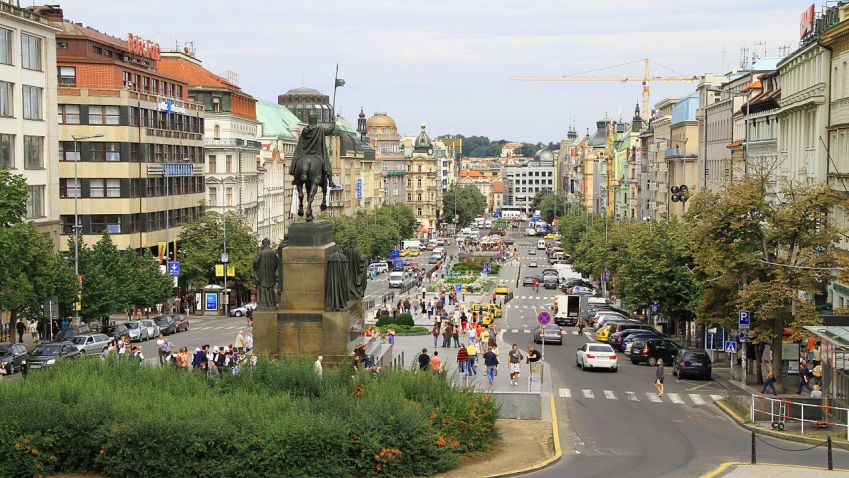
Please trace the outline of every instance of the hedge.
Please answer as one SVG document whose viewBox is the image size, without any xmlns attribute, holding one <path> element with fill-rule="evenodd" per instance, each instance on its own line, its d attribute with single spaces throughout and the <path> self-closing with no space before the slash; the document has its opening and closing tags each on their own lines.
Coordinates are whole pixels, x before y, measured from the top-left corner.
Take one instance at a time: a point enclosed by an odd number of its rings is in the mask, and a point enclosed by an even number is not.
<svg viewBox="0 0 849 478">
<path fill-rule="evenodd" d="M 113 477 L 134 476 L 238 476 L 242 477 L 289 476 L 428 476 L 456 466 L 460 453 L 490 449 L 499 438 L 495 423 L 498 411 L 491 397 L 452 387 L 443 374 L 385 371 L 379 376 L 351 375 L 348 364 L 337 369 L 325 368 L 322 378 L 315 374 L 311 359 L 290 359 L 273 362 L 263 356 L 255 369 L 214 379 L 181 370 L 93 360 L 64 362 L 49 370 L 34 371 L 26 378 L 0 386 L 0 403 L 4 403 L 5 418 L 0 426 L 0 476 L 25 477 L 61 472 L 91 472 Z"/>
<path fill-rule="evenodd" d="M 382 327 L 390 324 L 403 325 L 410 326 L 411 327 L 415 325 L 414 320 L 411 314 L 402 313 L 394 317 L 391 314 L 387 315 L 378 316 L 376 323 L 377 327 Z"/>
<path fill-rule="evenodd" d="M 430 333 L 430 329 L 426 327 L 418 326 L 412 326 L 393 324 L 389 324 L 385 326 L 380 326 L 379 329 L 382 334 L 387 334 L 388 329 L 392 328 L 396 333 L 398 335 L 425 335 Z"/>
</svg>

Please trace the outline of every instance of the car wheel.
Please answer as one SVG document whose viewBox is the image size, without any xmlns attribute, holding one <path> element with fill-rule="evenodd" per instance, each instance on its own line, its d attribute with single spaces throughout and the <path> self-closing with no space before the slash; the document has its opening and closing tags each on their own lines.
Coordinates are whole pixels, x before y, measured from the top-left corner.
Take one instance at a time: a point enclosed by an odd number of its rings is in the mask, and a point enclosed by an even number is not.
<svg viewBox="0 0 849 478">
<path fill-rule="evenodd" d="M 614 367 L 610 370 L 614 373 L 617 373 L 618 371 L 618 367 Z"/>
<path fill-rule="evenodd" d="M 711 375 L 712 374 L 708 373 L 706 374 L 705 374 L 703 378 L 707 381 L 711 380 Z"/>
<path fill-rule="evenodd" d="M 652 357 L 648 359 L 648 365 L 653 367 L 657 365 L 657 362 L 655 358 Z"/>
<path fill-rule="evenodd" d="M 241 317 L 243 315 L 241 311 L 235 311 L 234 314 L 235 317 Z"/>
<path fill-rule="evenodd" d="M 82 355 L 86 354 L 86 350 L 84 349 L 80 351 L 80 355 Z"/>
<path fill-rule="evenodd" d="M 637 364 L 639 363 L 636 360 L 632 359 L 630 359 L 631 363 L 636 365 Z"/>
</svg>

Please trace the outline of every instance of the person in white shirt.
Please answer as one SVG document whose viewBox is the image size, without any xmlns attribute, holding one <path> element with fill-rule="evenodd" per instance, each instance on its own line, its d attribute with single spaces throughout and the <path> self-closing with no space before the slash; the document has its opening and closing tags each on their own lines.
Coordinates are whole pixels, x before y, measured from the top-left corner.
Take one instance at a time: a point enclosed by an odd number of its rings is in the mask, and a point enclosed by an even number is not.
<svg viewBox="0 0 849 478">
<path fill-rule="evenodd" d="M 319 355 L 314 363 L 314 368 L 315 372 L 319 378 L 322 378 L 323 374 L 323 369 L 322 364 L 323 356 Z"/>
<path fill-rule="evenodd" d="M 254 343 L 252 333 L 249 332 L 245 337 L 244 339 L 244 343 L 245 351 L 248 352 L 252 351 Z"/>
</svg>

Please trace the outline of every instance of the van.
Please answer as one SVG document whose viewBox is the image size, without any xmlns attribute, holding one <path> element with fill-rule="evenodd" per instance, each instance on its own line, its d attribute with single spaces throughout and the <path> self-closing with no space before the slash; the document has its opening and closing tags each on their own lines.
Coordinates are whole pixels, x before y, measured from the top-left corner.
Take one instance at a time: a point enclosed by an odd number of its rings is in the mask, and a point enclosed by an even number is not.
<svg viewBox="0 0 849 478">
<path fill-rule="evenodd" d="M 445 257 L 445 249 L 442 247 L 437 247 L 435 248 L 434 248 L 431 255 L 433 256 L 437 256 L 441 259 Z"/>
<path fill-rule="evenodd" d="M 526 236 L 535 236 L 536 234 L 536 229 L 532 228 L 534 227 L 530 227 L 525 229 L 524 234 Z"/>
<path fill-rule="evenodd" d="M 391 272 L 388 279 L 389 288 L 400 288 L 403 286 L 404 278 L 404 272 Z"/>
<path fill-rule="evenodd" d="M 540 239 L 537 243 L 537 249 L 541 250 L 545 250 L 546 248 L 546 243 L 544 239 Z"/>
<path fill-rule="evenodd" d="M 404 240 L 402 243 L 402 249 L 412 249 L 421 250 L 423 247 L 420 241 L 416 240 Z"/>
</svg>

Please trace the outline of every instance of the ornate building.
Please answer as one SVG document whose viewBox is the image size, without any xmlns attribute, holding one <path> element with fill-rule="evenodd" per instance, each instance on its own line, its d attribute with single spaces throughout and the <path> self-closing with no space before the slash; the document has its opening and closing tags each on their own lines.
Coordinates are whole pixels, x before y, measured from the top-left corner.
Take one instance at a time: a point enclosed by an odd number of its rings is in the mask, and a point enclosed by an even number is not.
<svg viewBox="0 0 849 478">
<path fill-rule="evenodd" d="M 437 166 L 432 140 L 427 134 L 425 124 L 423 123 L 419 134 L 412 143 L 412 148 L 408 149 L 406 185 L 407 204 L 412 208 L 414 213 L 419 218 L 420 226 L 420 232 L 432 232 L 436 230 L 440 212 L 439 202 L 439 186 Z"/>
<path fill-rule="evenodd" d="M 392 204 L 406 201 L 406 186 L 407 162 L 401 148 L 401 137 L 398 133 L 395 121 L 385 113 L 376 113 L 365 121 L 365 129 L 368 140 L 374 148 L 380 176 L 379 181 L 375 181 L 375 187 L 381 190 L 384 204 Z"/>
</svg>

